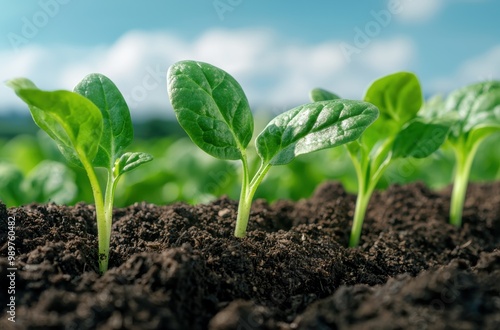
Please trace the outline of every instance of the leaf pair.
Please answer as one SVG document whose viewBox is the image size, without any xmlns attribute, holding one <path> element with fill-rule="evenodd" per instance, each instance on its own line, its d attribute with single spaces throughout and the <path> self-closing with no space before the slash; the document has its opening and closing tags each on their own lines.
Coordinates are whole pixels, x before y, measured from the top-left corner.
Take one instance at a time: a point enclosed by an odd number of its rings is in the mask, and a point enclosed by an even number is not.
<svg viewBox="0 0 500 330">
<path fill-rule="evenodd" d="M 21 99 L 27 103 L 35 123 L 47 133 L 57 144 L 64 156 L 72 163 L 81 166 L 84 161 L 95 167 L 113 168 L 115 162 L 121 157 L 127 158 L 131 155 L 122 155 L 124 150 L 131 142 L 133 138 L 133 130 L 128 107 L 122 95 L 112 81 L 100 74 L 91 74 L 84 78 L 75 88 L 74 92 L 62 90 L 56 91 L 43 91 L 37 88 L 34 83 L 24 78 L 14 79 L 7 82 L 8 86 L 12 88 Z M 139 153 L 135 157 L 140 157 L 145 162 L 151 160 L 147 155 Z M 126 170 L 131 170 L 134 166 Z"/>
<path fill-rule="evenodd" d="M 191 61 L 183 61 L 175 64 L 169 69 L 168 76 L 169 96 L 178 120 L 195 144 L 209 154 L 217 158 L 231 160 L 242 159 L 253 134 L 254 122 L 248 101 L 239 83 L 227 73 L 207 63 Z M 284 165 L 293 160 L 296 156 L 327 148 L 334 147 L 355 140 L 377 117 L 378 111 L 373 105 L 363 102 L 337 99 L 339 100 L 319 102 L 299 106 L 280 115 L 272 120 L 256 139 L 257 152 L 265 164 L 276 165 Z"/>
<path fill-rule="evenodd" d="M 491 134 L 500 130 L 500 81 L 487 81 L 470 85 L 459 89 L 451 93 L 442 106 L 443 115 L 456 119 L 450 135 L 450 143 L 456 143 L 461 139 L 467 139 L 469 144 L 474 144 L 481 141 Z"/>
<path fill-rule="evenodd" d="M 409 157 L 424 158 L 436 151 L 445 142 L 451 122 L 439 118 L 427 119 L 418 115 L 423 105 L 423 96 L 421 87 L 417 77 L 413 73 L 405 72 L 399 72 L 379 79 L 372 83 L 364 97 L 365 101 L 375 104 L 381 112 L 380 118 L 373 127 L 374 135 L 370 129 L 363 138 L 370 146 L 384 139 L 394 139 L 391 150 L 393 158 L 405 158 Z"/>
<path fill-rule="evenodd" d="M 255 144 L 257 152 L 261 159 L 261 164 L 254 176 L 250 179 L 246 149 L 253 135 L 254 122 L 248 101 L 241 87 L 236 80 L 224 71 L 206 63 L 191 61 L 182 61 L 170 66 L 168 73 L 169 96 L 178 121 L 196 145 L 209 154 L 217 158 L 229 160 L 241 160 L 243 165 L 243 178 L 235 232 L 235 236 L 241 237 L 245 235 L 252 199 L 257 188 L 271 166 L 287 164 L 299 155 L 337 146 L 357 139 L 362 133 L 378 116 L 378 109 L 370 103 L 339 99 L 305 104 L 290 110 L 274 118 L 257 137 Z"/>
<path fill-rule="evenodd" d="M 400 72 L 380 78 L 371 84 L 364 97 L 364 101 L 374 104 L 380 110 L 380 117 L 374 124 L 368 127 L 360 139 L 346 145 L 356 170 L 358 181 L 358 194 L 349 246 L 358 246 L 362 226 L 369 201 L 376 185 L 393 159 L 411 157 L 422 158 L 426 157 L 438 149 L 445 140 L 449 130 L 450 123 L 439 118 L 429 119 L 418 117 L 418 113 L 422 106 L 423 100 L 422 92 L 419 81 L 414 74 L 406 72 Z M 310 95 L 313 101 L 328 99 L 338 99 L 337 95 L 321 89 L 316 89 L 311 91 Z"/>
</svg>

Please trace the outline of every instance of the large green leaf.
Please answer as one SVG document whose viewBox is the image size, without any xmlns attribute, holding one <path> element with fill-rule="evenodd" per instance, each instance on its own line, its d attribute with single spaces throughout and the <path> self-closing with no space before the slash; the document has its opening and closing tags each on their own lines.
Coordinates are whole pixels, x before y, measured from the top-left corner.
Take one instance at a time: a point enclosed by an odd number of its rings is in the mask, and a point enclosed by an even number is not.
<svg viewBox="0 0 500 330">
<path fill-rule="evenodd" d="M 102 132 L 102 115 L 98 108 L 88 99 L 76 93 L 62 90 L 56 91 L 45 91 L 39 90 L 30 80 L 23 78 L 18 78 L 7 82 L 8 86 L 14 89 L 17 95 L 28 105 L 33 118 L 36 124 L 45 131 L 54 139 L 67 158 L 73 162 L 75 158 L 82 159 L 84 156 L 87 160 L 92 161 L 97 153 L 99 143 Z"/>
<path fill-rule="evenodd" d="M 403 158 L 407 157 L 422 158 L 427 157 L 438 149 L 443 144 L 446 139 L 450 129 L 451 123 L 447 121 L 441 121 L 437 120 L 430 121 L 422 119 L 416 119 L 399 132 L 394 141 L 392 149 L 393 154 L 393 158 Z"/>
<path fill-rule="evenodd" d="M 275 165 L 287 164 L 297 156 L 319 150 L 338 146 L 357 139 L 361 134 L 378 116 L 378 110 L 374 105 L 365 102 L 341 99 L 325 101 L 303 105 L 288 111 L 278 116 L 270 122 L 257 138 L 256 143 L 257 151 L 264 163 Z"/>
<path fill-rule="evenodd" d="M 451 93 L 447 99 L 444 108 L 444 114 L 453 113 L 458 115 L 458 121 L 453 130 L 452 140 L 456 140 L 467 135 L 475 141 L 479 141 L 488 135 L 500 129 L 500 81 L 488 81 L 467 86 L 459 89 Z"/>
<path fill-rule="evenodd" d="M 174 64 L 170 67 L 167 74 L 169 97 L 178 120 L 181 125 L 195 144 L 212 156 L 223 159 L 241 159 L 243 150 L 247 147 L 253 133 L 253 117 L 246 97 L 239 83 L 225 71 L 206 63 L 191 61 L 182 61 Z"/>
<path fill-rule="evenodd" d="M 381 78 L 373 82 L 368 89 L 364 97 L 365 101 L 374 104 L 380 110 L 380 122 L 387 121 L 392 121 L 396 122 L 401 126 L 416 116 L 423 103 L 423 99 L 421 87 L 417 77 L 413 73 L 405 72 L 399 72 Z"/>
<path fill-rule="evenodd" d="M 380 110 L 380 116 L 378 120 L 366 130 L 361 139 L 361 144 L 368 149 L 373 149 L 379 144 L 386 139 L 391 139 L 395 137 L 406 123 L 415 118 L 417 113 L 421 107 L 423 100 L 421 88 L 418 79 L 414 74 L 406 72 L 399 72 L 381 78 L 373 82 L 369 87 L 364 97 L 365 101 L 374 104 Z"/>
<path fill-rule="evenodd" d="M 129 109 L 124 98 L 114 83 L 108 78 L 101 74 L 89 74 L 75 87 L 74 91 L 92 101 L 98 107 L 101 112 L 103 120 L 103 129 L 98 152 L 93 161 L 93 165 L 101 167 L 111 168 L 116 160 L 120 157 L 124 149 L 133 141 L 133 129 Z"/>
</svg>

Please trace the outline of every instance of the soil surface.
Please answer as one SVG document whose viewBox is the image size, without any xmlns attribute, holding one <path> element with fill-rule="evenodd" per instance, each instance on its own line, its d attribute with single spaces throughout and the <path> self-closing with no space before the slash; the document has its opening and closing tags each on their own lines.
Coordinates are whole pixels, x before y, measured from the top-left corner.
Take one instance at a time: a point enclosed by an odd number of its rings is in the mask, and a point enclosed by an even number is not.
<svg viewBox="0 0 500 330">
<path fill-rule="evenodd" d="M 239 239 L 233 237 L 237 203 L 224 197 L 209 204 L 193 206 L 181 203 L 164 206 L 143 203 L 115 210 L 112 234 L 110 268 L 103 276 L 98 275 L 96 227 L 93 205 L 80 204 L 71 207 L 48 204 L 7 209 L 0 203 L 0 329 L 70 329 L 500 329 L 500 184 L 470 184 L 464 211 L 463 228 L 456 228 L 448 224 L 450 190 L 434 192 L 419 184 L 390 187 L 387 191 L 374 193 L 363 228 L 361 244 L 358 248 L 346 248 L 356 197 L 346 193 L 340 185 L 329 183 L 320 186 L 311 198 L 296 202 L 280 201 L 270 205 L 261 199 L 254 202 L 247 237 Z M 15 324 L 7 320 L 9 275 L 7 255 L 7 217 L 15 217 L 16 270 L 15 275 Z"/>
</svg>

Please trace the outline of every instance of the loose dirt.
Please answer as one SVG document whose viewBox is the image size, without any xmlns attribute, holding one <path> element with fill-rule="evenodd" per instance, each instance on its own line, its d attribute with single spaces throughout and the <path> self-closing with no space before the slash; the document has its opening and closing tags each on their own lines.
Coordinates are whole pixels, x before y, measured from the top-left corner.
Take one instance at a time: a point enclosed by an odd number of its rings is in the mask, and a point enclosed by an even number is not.
<svg viewBox="0 0 500 330">
<path fill-rule="evenodd" d="M 193 206 L 181 203 L 163 206 L 142 203 L 115 210 L 111 244 L 110 269 L 104 276 L 98 275 L 95 213 L 92 205 L 81 204 L 71 207 L 54 205 L 32 205 L 7 209 L 0 203 L 0 329 L 10 329 L 14 324 L 7 320 L 8 285 L 7 236 L 7 218 L 16 217 L 16 329 L 500 329 L 500 184 L 471 184 L 468 191 L 462 229 L 448 225 L 450 190 L 434 192 L 419 184 L 390 187 L 387 191 L 375 193 L 369 206 L 359 248 L 347 248 L 355 197 L 346 193 L 340 185 L 329 182 L 319 187 L 311 198 L 295 202 L 280 201 L 270 205 L 261 199 L 254 202 L 247 237 L 239 239 L 232 237 L 238 203 L 223 197 L 209 204 Z"/>
</svg>

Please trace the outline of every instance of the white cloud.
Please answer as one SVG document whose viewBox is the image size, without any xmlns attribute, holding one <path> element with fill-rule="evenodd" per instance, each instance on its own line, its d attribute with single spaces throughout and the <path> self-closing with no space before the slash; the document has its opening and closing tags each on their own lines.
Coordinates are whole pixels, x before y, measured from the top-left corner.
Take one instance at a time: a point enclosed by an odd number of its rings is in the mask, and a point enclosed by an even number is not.
<svg viewBox="0 0 500 330">
<path fill-rule="evenodd" d="M 365 54 L 362 54 L 361 58 L 368 68 L 376 68 L 376 69 L 380 75 L 386 74 L 387 72 L 400 70 L 409 66 L 415 54 L 415 48 L 413 43 L 409 38 L 399 37 L 389 40 L 383 40 L 373 44 L 371 47 L 367 48 Z"/>
<path fill-rule="evenodd" d="M 466 61 L 459 67 L 455 73 L 445 78 L 441 77 L 435 79 L 428 84 L 432 92 L 437 93 L 446 93 L 454 89 L 476 82 L 488 80 L 500 79 L 500 44 L 493 47 L 484 53 L 477 56 Z"/>
<path fill-rule="evenodd" d="M 164 31 L 154 32 L 132 31 L 125 34 L 112 45 L 84 48 L 26 46 L 17 53 L 0 51 L 0 71 L 4 80 L 19 76 L 29 77 L 42 89 L 70 89 L 89 72 L 100 72 L 111 78 L 126 97 L 134 116 L 153 114 L 164 117 L 169 115 L 170 104 L 166 90 L 165 76 L 168 66 L 179 60 L 192 59 L 208 62 L 226 70 L 238 80 L 244 89 L 251 104 L 255 106 L 267 106 L 282 110 L 289 106 L 307 102 L 309 90 L 314 87 L 330 88 L 346 97 L 360 98 L 364 89 L 370 81 L 381 75 L 406 68 L 413 58 L 414 46 L 412 41 L 402 37 L 391 39 L 374 39 L 350 61 L 346 60 L 339 45 L 341 40 L 333 40 L 316 44 L 305 44 L 285 40 L 271 31 L 262 29 L 232 30 L 212 29 L 192 41 L 183 40 L 173 33 Z M 0 89 L 0 111 L 8 107 L 24 107 L 11 91 L 3 85 Z"/>
<path fill-rule="evenodd" d="M 412 24 L 425 22 L 435 17 L 449 5 L 454 5 L 458 3 L 469 3 L 476 4 L 485 2 L 490 0 L 387 0 L 388 7 L 397 8 L 396 19 L 403 23 L 408 23 Z"/>
<path fill-rule="evenodd" d="M 407 23 L 418 23 L 426 21 L 434 17 L 444 7 L 446 0 L 389 0 L 389 3 L 393 3 L 396 2 L 400 5 L 398 15 L 397 13 L 396 17 L 399 21 Z"/>
</svg>

